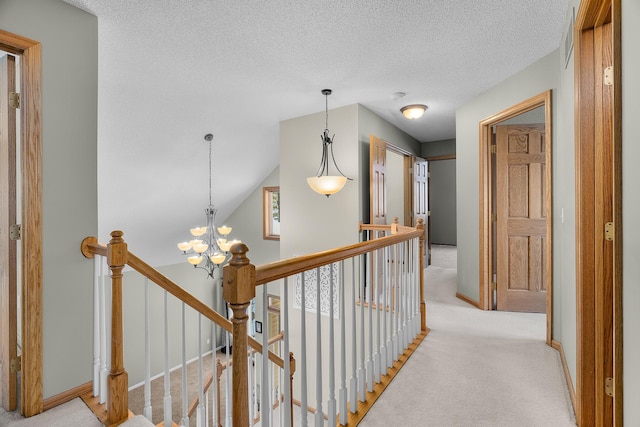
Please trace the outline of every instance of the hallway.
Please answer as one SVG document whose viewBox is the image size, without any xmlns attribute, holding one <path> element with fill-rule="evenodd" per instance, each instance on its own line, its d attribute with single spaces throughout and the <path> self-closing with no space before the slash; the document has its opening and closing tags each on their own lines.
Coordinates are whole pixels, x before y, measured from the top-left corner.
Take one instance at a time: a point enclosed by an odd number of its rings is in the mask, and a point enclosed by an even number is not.
<svg viewBox="0 0 640 427">
<path fill-rule="evenodd" d="M 425 292 L 427 303 L 427 325 L 432 330 L 360 425 L 367 427 L 387 426 L 391 424 L 446 427 L 451 426 L 575 426 L 575 418 L 564 376 L 559 354 L 545 343 L 545 316 L 538 314 L 481 311 L 455 297 L 456 287 L 455 259 L 443 255 L 439 250 L 452 251 L 453 247 L 433 247 L 433 264 L 425 270 Z"/>
</svg>

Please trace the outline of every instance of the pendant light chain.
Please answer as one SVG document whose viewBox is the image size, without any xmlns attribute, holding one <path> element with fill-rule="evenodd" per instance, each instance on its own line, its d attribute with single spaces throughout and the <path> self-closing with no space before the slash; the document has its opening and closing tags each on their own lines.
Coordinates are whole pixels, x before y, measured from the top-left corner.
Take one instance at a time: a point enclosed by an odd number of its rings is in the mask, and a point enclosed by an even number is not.
<svg viewBox="0 0 640 427">
<path fill-rule="evenodd" d="M 209 206 L 212 206 L 212 141 L 209 141 Z"/>
<path fill-rule="evenodd" d="M 325 115 L 326 119 L 325 126 L 325 130 L 329 131 L 328 130 L 328 95 L 329 94 L 325 93 Z"/>
</svg>

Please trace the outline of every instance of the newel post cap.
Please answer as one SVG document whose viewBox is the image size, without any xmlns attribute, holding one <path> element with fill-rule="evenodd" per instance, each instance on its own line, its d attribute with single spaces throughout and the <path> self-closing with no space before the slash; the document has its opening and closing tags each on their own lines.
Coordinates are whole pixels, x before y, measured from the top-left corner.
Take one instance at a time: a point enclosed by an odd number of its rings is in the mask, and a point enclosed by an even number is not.
<svg viewBox="0 0 640 427">
<path fill-rule="evenodd" d="M 251 264 L 246 254 L 249 250 L 245 244 L 240 243 L 232 246 L 231 250 L 232 256 L 229 262 L 223 269 L 223 298 L 230 304 L 242 304 L 249 303 L 255 296 L 255 266 Z"/>
<path fill-rule="evenodd" d="M 128 260 L 128 246 L 122 237 L 124 233 L 120 230 L 116 230 L 111 232 L 111 239 L 107 247 L 107 262 L 109 266 L 123 266 L 127 264 Z"/>
</svg>

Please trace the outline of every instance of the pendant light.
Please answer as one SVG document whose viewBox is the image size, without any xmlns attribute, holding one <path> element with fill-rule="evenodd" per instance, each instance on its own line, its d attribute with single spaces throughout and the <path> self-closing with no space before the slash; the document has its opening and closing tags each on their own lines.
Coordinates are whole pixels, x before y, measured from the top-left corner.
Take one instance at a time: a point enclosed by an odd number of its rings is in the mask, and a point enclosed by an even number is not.
<svg viewBox="0 0 640 427">
<path fill-rule="evenodd" d="M 345 185 L 347 180 L 353 180 L 344 175 L 338 167 L 334 157 L 332 145 L 334 136 L 329 137 L 328 120 L 328 96 L 332 93 L 332 89 L 324 89 L 320 92 L 325 96 L 325 129 L 321 136 L 322 144 L 322 158 L 316 175 L 311 177 L 307 178 L 307 183 L 314 191 L 327 197 L 340 191 Z M 329 175 L 329 155 L 331 156 L 331 160 L 337 171 L 341 175 Z"/>
</svg>

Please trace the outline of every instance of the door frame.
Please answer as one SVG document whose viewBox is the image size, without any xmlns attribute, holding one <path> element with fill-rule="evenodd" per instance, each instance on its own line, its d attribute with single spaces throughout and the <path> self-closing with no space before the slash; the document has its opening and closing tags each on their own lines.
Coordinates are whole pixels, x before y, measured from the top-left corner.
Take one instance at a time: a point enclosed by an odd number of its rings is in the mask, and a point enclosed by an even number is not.
<svg viewBox="0 0 640 427">
<path fill-rule="evenodd" d="M 432 162 L 436 161 L 451 160 L 456 160 L 456 152 L 451 154 L 435 156 L 429 156 L 424 159 L 428 162 L 428 171 L 429 175 L 428 186 L 428 207 L 432 206 L 431 201 L 431 182 L 430 178 L 431 170 L 431 166 Z M 430 212 L 432 211 L 429 208 L 429 214 L 427 217 L 427 225 L 426 225 L 428 237 L 428 242 L 429 264 L 430 266 L 430 258 L 432 241 L 431 238 L 431 230 L 432 224 Z M 462 294 L 458 293 L 455 295 L 459 298 L 469 302 L 469 299 L 465 297 Z M 471 305 L 477 305 L 475 302 Z"/>
<path fill-rule="evenodd" d="M 551 113 L 552 91 L 548 90 L 537 95 L 479 122 L 480 145 L 479 150 L 479 261 L 479 308 L 485 310 L 493 310 L 493 294 L 491 284 L 493 280 L 494 244 L 493 240 L 494 226 L 492 219 L 494 194 L 493 185 L 494 167 L 492 159 L 493 126 L 511 118 L 539 107 L 544 106 L 545 112 L 545 141 L 546 145 L 545 156 L 546 169 L 545 178 L 545 189 L 546 235 L 545 279 L 547 284 L 546 307 L 546 344 L 551 346 L 552 336 L 552 295 L 553 291 L 552 282 L 553 263 L 552 242 L 553 238 L 552 229 L 552 119 Z"/>
<path fill-rule="evenodd" d="M 578 10 L 574 30 L 575 133 L 576 228 L 576 416 L 578 425 L 623 425 L 623 328 L 622 320 L 622 143 L 621 0 L 583 0 Z M 613 68 L 613 100 L 611 104 L 599 101 L 602 91 L 596 90 L 596 85 L 602 84 L 602 70 L 597 67 L 598 56 L 609 49 Z M 611 46 L 594 46 L 594 34 L 605 23 L 611 23 Z M 604 243 L 604 222 L 614 222 L 613 243 Z M 613 397 L 605 396 L 604 378 L 613 377 Z M 598 137 L 598 133 L 610 132 L 610 146 L 601 143 L 604 138 Z M 603 162 L 599 156 L 605 156 L 610 162 Z"/>
<path fill-rule="evenodd" d="M 22 230 L 21 244 L 22 250 L 21 264 L 22 318 L 21 402 L 21 412 L 26 418 L 43 412 L 42 355 L 42 172 L 42 76 L 41 43 L 0 29 L 0 49 L 20 57 L 20 142 L 22 182 L 21 186 L 22 214 L 21 220 Z"/>
</svg>

